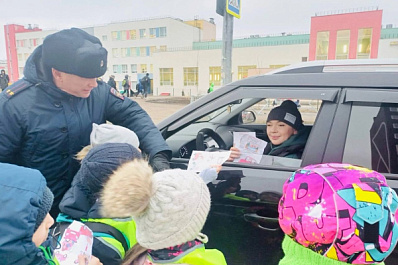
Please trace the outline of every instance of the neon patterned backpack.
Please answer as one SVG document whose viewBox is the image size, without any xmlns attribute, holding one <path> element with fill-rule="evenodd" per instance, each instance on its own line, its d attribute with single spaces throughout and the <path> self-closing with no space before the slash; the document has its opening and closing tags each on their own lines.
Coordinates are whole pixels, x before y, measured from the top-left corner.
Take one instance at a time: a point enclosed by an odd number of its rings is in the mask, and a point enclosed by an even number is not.
<svg viewBox="0 0 398 265">
<path fill-rule="evenodd" d="M 346 263 L 361 264 L 371 264 L 384 261 L 394 249 L 398 238 L 398 228 L 396 217 L 398 202 L 397 193 L 387 185 L 385 177 L 381 174 L 372 170 L 347 164 L 335 164 L 331 163 L 307 166 L 295 172 L 285 183 L 283 189 L 283 195 L 279 203 L 279 223 L 284 233 L 298 243 L 326 257 Z"/>
</svg>

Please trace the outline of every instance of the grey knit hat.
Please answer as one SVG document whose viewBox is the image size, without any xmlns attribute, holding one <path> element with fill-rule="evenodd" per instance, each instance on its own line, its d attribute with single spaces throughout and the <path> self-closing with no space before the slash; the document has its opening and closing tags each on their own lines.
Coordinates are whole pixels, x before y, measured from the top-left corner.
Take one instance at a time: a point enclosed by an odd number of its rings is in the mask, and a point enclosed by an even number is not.
<svg viewBox="0 0 398 265">
<path fill-rule="evenodd" d="M 106 143 L 93 147 L 82 161 L 81 166 L 75 177 L 81 184 L 85 188 L 86 194 L 89 199 L 95 199 L 98 192 L 102 190 L 103 184 L 107 181 L 109 177 L 122 163 L 136 159 L 142 158 L 141 153 L 131 145 L 126 143 Z"/>
<path fill-rule="evenodd" d="M 133 147 L 138 148 L 140 143 L 137 135 L 131 130 L 127 128 L 121 126 L 110 124 L 99 124 L 93 123 L 92 131 L 90 135 L 90 142 L 92 146 L 94 146 L 105 143 L 127 143 L 132 145 Z"/>
<path fill-rule="evenodd" d="M 44 191 L 43 189 L 43 194 L 41 199 L 38 211 L 38 216 L 37 214 L 36 222 L 35 226 L 34 231 L 36 231 L 43 221 L 50 210 L 52 206 L 54 198 L 54 196 L 53 194 L 48 187 L 45 187 Z"/>
<path fill-rule="evenodd" d="M 121 217 L 132 216 L 136 223 L 137 230 L 136 233 L 137 242 L 144 247 L 153 250 L 161 249 L 178 245 L 193 240 L 199 236 L 200 232 L 204 225 L 210 209 L 210 194 L 208 188 L 202 179 L 194 172 L 178 169 L 167 170 L 155 173 L 152 177 L 141 174 L 132 173 L 128 174 L 131 170 L 128 163 L 117 170 L 112 176 L 104 187 L 102 199 L 103 209 L 106 216 L 115 217 Z M 138 165 L 130 165 L 135 169 Z M 124 183 L 121 189 L 120 183 Z"/>
</svg>

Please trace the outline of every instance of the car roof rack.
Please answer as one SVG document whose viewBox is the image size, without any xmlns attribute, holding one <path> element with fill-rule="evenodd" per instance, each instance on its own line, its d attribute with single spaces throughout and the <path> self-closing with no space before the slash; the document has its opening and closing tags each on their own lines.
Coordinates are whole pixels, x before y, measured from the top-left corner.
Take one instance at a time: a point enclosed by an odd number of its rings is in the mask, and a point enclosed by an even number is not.
<svg viewBox="0 0 398 265">
<path fill-rule="evenodd" d="M 337 60 L 332 60 L 312 61 L 299 63 L 280 68 L 266 74 L 266 75 L 281 74 L 315 73 L 338 72 L 398 72 L 398 59 L 359 59 Z"/>
</svg>

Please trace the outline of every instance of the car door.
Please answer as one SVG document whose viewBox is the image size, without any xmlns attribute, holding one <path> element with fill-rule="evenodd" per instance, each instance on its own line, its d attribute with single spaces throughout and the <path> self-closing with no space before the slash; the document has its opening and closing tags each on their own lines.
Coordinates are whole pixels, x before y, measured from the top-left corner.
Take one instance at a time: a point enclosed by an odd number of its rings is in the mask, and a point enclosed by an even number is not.
<svg viewBox="0 0 398 265">
<path fill-rule="evenodd" d="M 338 106 L 324 157 L 323 162 L 343 162 L 361 166 L 375 170 L 385 175 L 389 186 L 398 192 L 398 89 L 372 88 L 364 88 L 347 88 L 342 91 L 342 95 L 339 106 Z M 395 249 L 393 253 L 388 257 L 385 263 L 386 265 L 398 264 L 398 249 Z"/>
<path fill-rule="evenodd" d="M 198 124 L 188 124 L 197 120 L 209 113 L 233 102 L 246 102 L 252 99 L 280 99 L 287 99 L 318 100 L 322 102 L 317 112 L 302 160 L 273 157 L 269 157 L 266 164 L 250 164 L 229 162 L 225 163 L 216 181 L 209 184 L 212 200 L 211 211 L 206 222 L 203 232 L 209 236 L 208 248 L 216 248 L 222 251 L 226 257 L 228 264 L 250 265 L 263 264 L 277 264 L 283 255 L 281 248 L 283 233 L 279 228 L 277 207 L 282 190 L 283 184 L 293 172 L 303 165 L 321 162 L 331 124 L 337 106 L 336 102 L 339 96 L 340 88 L 326 88 L 290 87 L 281 89 L 280 87 L 240 87 L 220 97 L 216 98 L 192 112 L 187 114 L 180 119 L 170 123 L 169 128 L 174 129 L 181 126 L 183 133 L 179 134 L 178 130 L 166 140 L 173 149 L 186 142 L 192 141 L 187 131 L 193 128 L 197 130 L 201 128 L 210 127 L 217 131 L 227 127 L 233 129 L 240 126 L 250 130 L 252 125 L 254 132 L 259 124 L 239 124 L 232 122 L 241 111 L 246 110 L 246 106 L 234 113 L 234 109 L 230 110 L 231 116 L 222 116 L 215 122 L 202 122 Z M 174 157 L 171 161 L 172 167 L 187 168 L 189 158 Z M 315 154 L 308 149 L 314 149 Z M 174 149 L 173 154 L 179 154 Z M 168 135 L 164 131 L 162 135 Z"/>
</svg>

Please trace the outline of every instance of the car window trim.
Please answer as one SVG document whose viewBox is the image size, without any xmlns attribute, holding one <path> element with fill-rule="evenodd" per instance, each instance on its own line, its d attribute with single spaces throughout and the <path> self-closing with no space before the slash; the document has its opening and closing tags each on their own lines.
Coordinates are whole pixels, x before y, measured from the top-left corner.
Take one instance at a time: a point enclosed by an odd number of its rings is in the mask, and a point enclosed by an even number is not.
<svg viewBox="0 0 398 265">
<path fill-rule="evenodd" d="M 278 87 L 275 86 L 271 87 L 240 87 L 211 101 L 192 112 L 188 114 L 169 126 L 168 131 L 173 131 L 178 129 L 186 124 L 198 119 L 204 115 L 233 101 L 244 98 L 289 98 L 310 99 L 326 101 L 335 101 L 340 88 L 319 88 L 297 87 Z"/>
<path fill-rule="evenodd" d="M 375 103 L 373 102 L 384 103 L 397 103 L 398 101 L 398 92 L 397 90 L 387 89 L 380 89 L 374 88 L 370 89 L 352 88 L 346 88 L 346 94 L 344 99 L 344 103 L 355 102 L 368 102 Z"/>
</svg>

